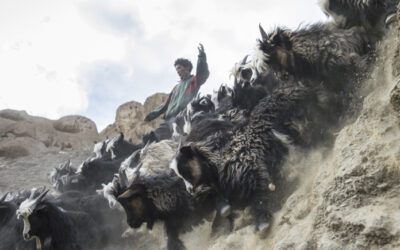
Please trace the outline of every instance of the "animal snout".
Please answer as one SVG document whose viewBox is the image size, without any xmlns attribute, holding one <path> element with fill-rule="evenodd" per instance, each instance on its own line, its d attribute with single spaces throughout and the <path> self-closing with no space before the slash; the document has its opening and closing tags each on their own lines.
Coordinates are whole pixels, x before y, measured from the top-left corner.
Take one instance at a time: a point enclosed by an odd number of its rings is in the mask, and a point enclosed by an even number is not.
<svg viewBox="0 0 400 250">
<path fill-rule="evenodd" d="M 248 82 L 251 78 L 253 73 L 252 74 L 252 70 L 247 68 L 248 69 L 243 69 L 241 72 L 241 76 L 244 80 L 248 80 Z"/>
<path fill-rule="evenodd" d="M 127 221 L 127 222 L 130 227 L 133 228 L 138 228 L 140 227 L 142 223 L 138 221 L 130 220 Z"/>
</svg>

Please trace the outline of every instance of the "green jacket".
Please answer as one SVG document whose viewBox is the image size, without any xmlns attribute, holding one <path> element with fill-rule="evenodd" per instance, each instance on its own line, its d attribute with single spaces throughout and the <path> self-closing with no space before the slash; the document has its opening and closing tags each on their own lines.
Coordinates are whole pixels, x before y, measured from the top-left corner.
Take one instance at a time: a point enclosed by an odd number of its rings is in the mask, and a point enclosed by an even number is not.
<svg viewBox="0 0 400 250">
<path fill-rule="evenodd" d="M 168 97 L 161 105 L 148 114 L 145 118 L 146 121 L 150 121 L 155 119 L 159 116 L 165 112 L 164 119 L 168 119 L 175 116 L 186 107 L 189 102 L 196 96 L 202 84 L 204 84 L 207 79 L 209 75 L 209 72 L 205 53 L 200 53 L 198 57 L 196 72 L 196 75 L 191 75 L 186 79 L 180 80 L 178 84 L 173 88 Z"/>
</svg>

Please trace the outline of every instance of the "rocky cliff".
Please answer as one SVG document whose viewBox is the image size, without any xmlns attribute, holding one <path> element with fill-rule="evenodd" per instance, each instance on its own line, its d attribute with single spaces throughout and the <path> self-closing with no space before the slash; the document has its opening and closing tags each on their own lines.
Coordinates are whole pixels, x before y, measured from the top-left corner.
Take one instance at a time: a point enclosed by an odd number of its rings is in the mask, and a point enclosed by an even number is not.
<svg viewBox="0 0 400 250">
<path fill-rule="evenodd" d="M 161 117 L 149 122 L 144 122 L 145 115 L 161 104 L 167 98 L 168 94 L 158 93 L 147 98 L 144 104 L 133 101 L 123 104 L 116 110 L 116 119 L 114 123 L 108 126 L 99 134 L 95 123 L 86 117 L 80 116 L 66 116 L 56 120 L 52 120 L 40 117 L 31 116 L 24 111 L 20 111 L 8 109 L 0 111 L 0 157 L 9 157 L 13 158 L 35 154 L 42 152 L 56 150 L 91 150 L 95 142 L 109 138 L 123 132 L 126 139 L 135 142 L 140 142 L 143 134 L 157 127 L 163 121 Z"/>
<path fill-rule="evenodd" d="M 0 156 L 11 157 L 23 156 L 49 150 L 80 149 L 88 149 L 93 147 L 93 143 L 99 140 L 99 137 L 95 123 L 89 119 L 81 116 L 66 116 L 56 120 L 52 120 L 40 117 L 30 116 L 24 111 L 8 110 L 0 110 Z"/>
<path fill-rule="evenodd" d="M 123 132 L 126 139 L 136 143 L 140 142 L 142 135 L 156 128 L 160 125 L 162 121 L 162 116 L 150 122 L 145 122 L 144 119 L 146 115 L 162 103 L 163 103 L 168 96 L 169 95 L 161 93 L 157 93 L 147 98 L 143 105 L 141 103 L 134 101 L 129 102 L 119 106 L 116 112 L 116 118 L 114 123 L 108 126 L 99 134 L 102 139 L 110 138 L 116 135 L 121 132 Z"/>
</svg>

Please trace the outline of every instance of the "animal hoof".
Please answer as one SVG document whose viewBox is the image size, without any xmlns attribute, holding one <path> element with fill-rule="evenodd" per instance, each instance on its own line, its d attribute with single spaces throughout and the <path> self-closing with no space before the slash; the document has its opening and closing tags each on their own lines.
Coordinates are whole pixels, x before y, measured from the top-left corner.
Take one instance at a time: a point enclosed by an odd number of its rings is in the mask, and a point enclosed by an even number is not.
<svg viewBox="0 0 400 250">
<path fill-rule="evenodd" d="M 266 223 L 261 223 L 261 224 L 257 226 L 257 231 L 262 232 L 260 233 L 265 233 L 269 227 L 270 225 L 270 223 L 264 222 Z"/>
<path fill-rule="evenodd" d="M 231 212 L 231 207 L 230 205 L 226 205 L 220 209 L 220 215 L 223 217 L 227 217 Z"/>
</svg>

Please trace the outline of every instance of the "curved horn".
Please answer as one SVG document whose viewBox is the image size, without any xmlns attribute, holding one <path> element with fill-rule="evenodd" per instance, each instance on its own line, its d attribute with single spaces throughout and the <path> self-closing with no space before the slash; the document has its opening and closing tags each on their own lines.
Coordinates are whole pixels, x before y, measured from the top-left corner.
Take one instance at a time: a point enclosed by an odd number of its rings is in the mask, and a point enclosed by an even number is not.
<svg viewBox="0 0 400 250">
<path fill-rule="evenodd" d="M 262 28 L 261 24 L 259 24 L 259 28 L 261 35 L 263 41 L 268 41 L 269 39 L 268 35 L 267 34 L 263 28 Z"/>
<path fill-rule="evenodd" d="M 136 172 L 136 177 L 138 177 L 140 173 L 140 168 L 142 167 L 143 163 L 141 163 L 136 167 L 135 174 Z"/>
<path fill-rule="evenodd" d="M 136 165 L 140 160 L 141 152 L 141 150 L 139 149 L 135 151 L 134 154 L 132 161 L 132 163 Z"/>
<path fill-rule="evenodd" d="M 71 164 L 69 158 L 63 165 L 61 168 L 61 169 L 69 167 L 70 165 Z"/>
<path fill-rule="evenodd" d="M 128 179 L 124 170 L 125 169 L 120 169 L 119 174 L 119 181 L 122 188 L 127 188 L 128 180 Z"/>
<path fill-rule="evenodd" d="M 4 202 L 6 198 L 10 192 L 7 192 L 4 194 L 5 195 L 0 198 L 0 202 Z"/>
<path fill-rule="evenodd" d="M 179 144 L 178 147 L 177 152 L 178 154 L 182 146 L 182 136 L 180 136 Z"/>
<path fill-rule="evenodd" d="M 147 149 L 151 143 L 150 144 L 150 139 L 146 144 L 141 150 L 141 152 L 144 152 L 146 149 L 147 151 Z"/>
<path fill-rule="evenodd" d="M 243 59 L 241 63 L 241 65 L 245 65 L 248 57 L 250 55 L 246 55 Z"/>
<path fill-rule="evenodd" d="M 28 199 L 31 200 L 33 199 L 35 194 L 36 194 L 37 188 L 32 188 L 30 195 Z"/>
<path fill-rule="evenodd" d="M 36 199 L 36 202 L 42 201 L 43 199 L 49 191 L 50 190 L 45 188 L 47 187 L 44 187 L 44 189 Z"/>
</svg>

